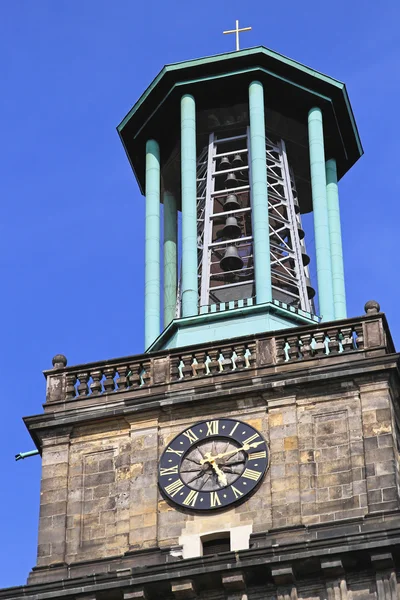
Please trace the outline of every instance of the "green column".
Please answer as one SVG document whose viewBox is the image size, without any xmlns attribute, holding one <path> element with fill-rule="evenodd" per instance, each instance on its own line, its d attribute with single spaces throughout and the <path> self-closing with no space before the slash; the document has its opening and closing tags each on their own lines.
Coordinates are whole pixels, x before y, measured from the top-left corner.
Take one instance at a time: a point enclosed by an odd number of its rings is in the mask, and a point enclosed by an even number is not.
<svg viewBox="0 0 400 600">
<path fill-rule="evenodd" d="M 327 199 L 329 231 L 331 253 L 332 273 L 333 296 L 335 319 L 347 318 L 343 257 L 341 231 L 340 214 L 336 163 L 335 159 L 329 159 L 326 164 Z"/>
<path fill-rule="evenodd" d="M 174 319 L 175 315 L 177 295 L 177 205 L 175 196 L 166 190 L 163 195 L 164 213 L 164 328 Z"/>
<path fill-rule="evenodd" d="M 253 247 L 255 270 L 256 303 L 259 304 L 272 301 L 269 229 L 268 202 L 266 155 L 265 120 L 264 109 L 264 94 L 262 84 L 258 81 L 253 81 L 249 87 L 250 138 L 251 179 L 252 216 L 253 238 Z"/>
<path fill-rule="evenodd" d="M 323 127 L 321 110 L 316 107 L 309 111 L 308 118 L 309 145 L 312 197 L 314 217 L 314 227 L 316 258 L 318 289 L 319 311 L 323 321 L 329 321 L 335 319 L 333 300 L 332 275 L 328 215 L 324 144 Z"/>
<path fill-rule="evenodd" d="M 158 143 L 154 140 L 148 140 L 146 144 L 146 171 L 145 188 L 146 200 L 145 223 L 145 348 L 147 349 L 158 336 L 160 332 L 160 152 Z"/>
<path fill-rule="evenodd" d="M 197 209 L 196 172 L 196 124 L 195 101 L 192 95 L 186 94 L 181 98 L 181 179 L 182 201 L 182 317 L 193 316 L 198 313 L 197 240 Z"/>
</svg>

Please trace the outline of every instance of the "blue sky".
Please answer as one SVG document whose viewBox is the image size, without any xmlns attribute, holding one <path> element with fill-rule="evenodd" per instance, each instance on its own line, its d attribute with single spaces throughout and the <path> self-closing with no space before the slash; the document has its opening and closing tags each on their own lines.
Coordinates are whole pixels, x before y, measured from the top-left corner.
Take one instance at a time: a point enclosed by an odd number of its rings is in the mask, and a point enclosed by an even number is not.
<svg viewBox="0 0 400 600">
<path fill-rule="evenodd" d="M 264 45 L 347 83 L 365 154 L 341 183 L 340 190 L 349 316 L 361 315 L 365 301 L 377 298 L 388 317 L 395 343 L 400 337 L 398 264 L 400 175 L 398 145 L 400 137 L 398 99 L 400 95 L 400 40 L 398 30 L 400 6 L 397 0 L 340 0 L 326 4 L 318 0 L 276 2 L 227 0 L 194 2 L 150 0 L 2 0 L 0 8 L 0 70 L 2 82 L 0 100 L 0 193 L 1 197 L 0 242 L 2 345 L 1 354 L 2 406 L 0 524 L 1 548 L 0 587 L 23 584 L 35 561 L 39 499 L 40 459 L 36 457 L 15 464 L 13 454 L 33 447 L 20 417 L 40 413 L 46 390 L 42 370 L 51 367 L 52 355 L 62 351 L 71 364 L 137 353 L 143 351 L 143 201 L 114 128 L 164 64 L 234 50 L 234 36 L 222 36 L 222 30 L 232 28 L 238 17 L 242 26 L 253 25 L 253 31 L 241 35 L 242 47 Z"/>
</svg>

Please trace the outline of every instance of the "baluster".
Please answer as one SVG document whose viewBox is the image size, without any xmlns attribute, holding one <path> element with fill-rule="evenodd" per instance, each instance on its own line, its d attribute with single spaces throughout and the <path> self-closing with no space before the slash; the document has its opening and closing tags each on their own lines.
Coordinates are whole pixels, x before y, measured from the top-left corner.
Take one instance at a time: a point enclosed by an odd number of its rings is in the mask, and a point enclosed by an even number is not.
<svg viewBox="0 0 400 600">
<path fill-rule="evenodd" d="M 207 352 L 205 358 L 204 362 L 205 372 L 206 375 L 210 375 L 211 374 L 210 367 L 210 363 L 213 361 Z"/>
<path fill-rule="evenodd" d="M 351 328 L 347 327 L 342 329 L 343 336 L 343 345 L 344 351 L 348 351 L 353 349 L 353 344 L 351 332 Z"/>
<path fill-rule="evenodd" d="M 234 362 L 235 369 L 231 370 L 239 369 L 243 368 L 245 363 L 244 355 L 245 351 L 245 346 L 243 345 L 239 345 L 241 346 L 237 346 L 233 349 L 233 353 L 237 356 L 232 356 L 232 363 Z"/>
<path fill-rule="evenodd" d="M 77 376 L 79 380 L 79 383 L 77 387 L 78 395 L 80 396 L 84 396 L 88 395 L 89 390 L 88 381 L 89 377 L 89 373 L 87 372 L 79 372 Z"/>
<path fill-rule="evenodd" d="M 310 346 L 311 339 L 309 334 L 302 334 L 299 339 L 301 343 L 301 346 L 302 358 L 305 359 L 309 358 L 312 354 L 312 349 Z"/>
<path fill-rule="evenodd" d="M 209 364 L 209 367 L 212 375 L 219 371 L 219 365 L 218 361 L 219 351 L 212 350 L 209 353 L 211 360 Z"/>
<path fill-rule="evenodd" d="M 315 354 L 317 355 L 321 355 L 325 353 L 325 348 L 324 343 L 325 337 L 325 333 L 321 331 L 314 333 L 315 344 L 314 349 Z"/>
<path fill-rule="evenodd" d="M 96 370 L 91 373 L 92 379 L 93 380 L 91 384 L 90 383 L 90 388 L 92 395 L 98 395 L 102 393 L 102 385 L 101 381 L 103 374 L 102 369 L 97 369 L 99 370 Z"/>
<path fill-rule="evenodd" d="M 335 354 L 339 352 L 338 335 L 337 330 L 331 330 L 327 332 L 327 336 L 329 339 L 328 346 L 330 355 L 331 353 Z"/>
<path fill-rule="evenodd" d="M 219 368 L 219 372 L 222 372 L 224 369 L 223 364 L 225 360 L 224 356 L 223 356 L 222 352 L 219 352 L 217 361 L 218 363 Z"/>
<path fill-rule="evenodd" d="M 127 373 L 128 388 L 135 388 L 139 387 L 140 382 L 139 379 L 139 372 L 138 365 L 136 364 L 130 364 L 128 374 Z"/>
<path fill-rule="evenodd" d="M 128 376 L 128 368 L 127 364 L 122 366 L 118 367 L 118 376 L 119 376 L 116 382 L 118 391 L 119 390 L 123 390 L 127 388 L 129 384 L 127 374 Z"/>
<path fill-rule="evenodd" d="M 195 356 L 193 354 L 193 357 L 191 365 L 192 372 L 192 376 L 195 377 L 197 376 L 198 362 Z"/>
<path fill-rule="evenodd" d="M 324 352 L 327 355 L 331 354 L 330 353 L 330 349 L 329 347 L 330 339 L 329 337 L 325 332 L 323 340 Z"/>
<path fill-rule="evenodd" d="M 282 338 L 276 338 L 275 340 L 278 362 L 284 361 L 285 360 L 285 356 L 284 349 L 286 343 L 286 339 Z"/>
<path fill-rule="evenodd" d="M 67 374 L 66 377 L 66 387 L 65 396 L 67 400 L 75 398 L 77 394 L 76 391 L 75 385 L 77 380 L 77 378 L 76 374 Z"/>
<path fill-rule="evenodd" d="M 115 390 L 115 386 L 114 378 L 115 374 L 115 368 L 113 367 L 106 367 L 104 370 L 105 380 L 103 384 L 105 393 L 109 393 Z"/>
</svg>

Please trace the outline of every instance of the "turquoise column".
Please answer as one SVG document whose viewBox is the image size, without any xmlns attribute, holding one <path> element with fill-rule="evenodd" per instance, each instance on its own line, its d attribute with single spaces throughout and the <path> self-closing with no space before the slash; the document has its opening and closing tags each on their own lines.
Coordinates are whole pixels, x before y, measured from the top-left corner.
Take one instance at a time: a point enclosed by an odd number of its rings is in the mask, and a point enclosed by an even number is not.
<svg viewBox="0 0 400 600">
<path fill-rule="evenodd" d="M 333 300 L 332 276 L 327 199 L 324 144 L 322 114 L 320 109 L 316 107 L 309 111 L 308 118 L 309 147 L 311 178 L 312 197 L 314 217 L 314 226 L 319 306 L 319 311 L 323 321 L 329 321 L 335 319 Z"/>
<path fill-rule="evenodd" d="M 272 302 L 271 268 L 270 263 L 270 248 L 268 202 L 265 129 L 264 98 L 263 85 L 258 81 L 253 81 L 249 87 L 250 138 L 251 180 L 253 244 L 255 271 L 256 304 Z"/>
<path fill-rule="evenodd" d="M 192 95 L 186 94 L 181 98 L 181 179 L 182 201 L 182 316 L 186 317 L 198 314 L 198 278 L 197 273 L 198 269 L 197 258 L 197 209 L 196 172 L 196 124 L 195 101 Z"/>
<path fill-rule="evenodd" d="M 177 204 L 175 196 L 166 190 L 163 195 L 164 215 L 164 244 L 163 248 L 164 252 L 164 329 L 173 320 L 175 316 L 177 296 Z"/>
<path fill-rule="evenodd" d="M 329 231 L 331 253 L 332 273 L 333 296 L 335 319 L 343 319 L 347 317 L 345 287 L 343 258 L 340 215 L 338 188 L 336 163 L 335 159 L 329 159 L 326 164 L 327 199 Z"/>
<path fill-rule="evenodd" d="M 146 144 L 146 169 L 145 188 L 146 200 L 145 223 L 145 348 L 147 349 L 158 336 L 160 332 L 160 152 L 158 143 L 154 140 L 148 140 Z"/>
</svg>

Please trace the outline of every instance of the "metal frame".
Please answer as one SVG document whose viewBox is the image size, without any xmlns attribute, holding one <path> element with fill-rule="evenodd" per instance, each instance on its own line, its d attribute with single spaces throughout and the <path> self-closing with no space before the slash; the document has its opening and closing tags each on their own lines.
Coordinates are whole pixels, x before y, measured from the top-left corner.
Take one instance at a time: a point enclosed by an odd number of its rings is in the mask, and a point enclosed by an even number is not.
<svg viewBox="0 0 400 600">
<path fill-rule="evenodd" d="M 219 301 L 214 292 L 254 284 L 254 274 L 249 273 L 254 270 L 253 243 L 252 234 L 229 240 L 212 240 L 214 220 L 225 216 L 237 216 L 251 213 L 252 198 L 250 181 L 251 171 L 249 132 L 248 126 L 245 134 L 219 139 L 214 133 L 210 133 L 208 145 L 203 150 L 198 160 L 197 177 L 197 202 L 199 307 L 221 302 L 224 304 L 230 300 Z M 273 296 L 275 301 L 281 301 L 299 308 L 309 313 L 314 313 L 314 304 L 308 297 L 307 284 L 309 280 L 308 266 L 303 264 L 302 256 L 306 253 L 304 240 L 299 234 L 301 219 L 296 209 L 294 180 L 289 165 L 284 140 L 273 141 L 267 137 L 266 143 L 267 161 L 268 203 L 270 226 L 271 270 L 273 282 Z M 241 249 L 248 247 L 244 259 L 252 264 L 232 273 L 248 273 L 249 280 L 232 282 L 227 279 L 226 283 L 211 286 L 211 282 L 222 275 L 212 273 L 212 266 L 218 258 L 218 249 L 222 254 L 226 247 L 232 244 Z M 226 197 L 228 193 L 237 194 L 248 192 L 250 206 L 221 213 L 215 212 L 214 204 L 217 199 Z M 249 174 L 249 183 L 225 190 L 215 190 L 217 176 L 246 170 Z M 238 154 L 248 154 L 248 165 L 218 171 L 218 159 Z M 221 144 L 245 141 L 247 147 L 221 152 Z"/>
</svg>

